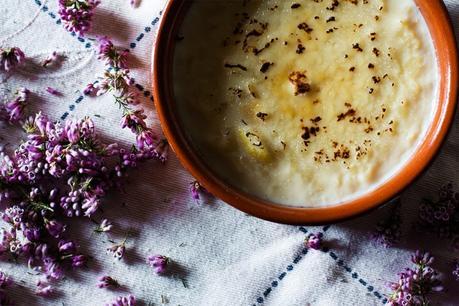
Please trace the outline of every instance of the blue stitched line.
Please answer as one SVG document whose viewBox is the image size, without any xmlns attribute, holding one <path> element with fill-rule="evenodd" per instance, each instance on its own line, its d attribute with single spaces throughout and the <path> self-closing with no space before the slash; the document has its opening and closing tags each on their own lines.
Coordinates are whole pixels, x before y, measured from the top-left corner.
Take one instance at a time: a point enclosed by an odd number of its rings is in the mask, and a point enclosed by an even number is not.
<svg viewBox="0 0 459 306">
<path fill-rule="evenodd" d="M 305 248 L 293 259 L 292 264 L 288 265 L 285 270 L 278 276 L 276 280 L 272 281 L 271 285 L 261 294 L 256 298 L 256 303 L 252 304 L 252 306 L 256 306 L 258 304 L 263 304 L 268 297 L 279 284 L 287 275 L 290 272 L 294 269 L 294 265 L 297 265 L 305 256 L 308 252 L 308 248 Z M 346 272 L 350 274 L 353 279 L 355 279 L 378 299 L 384 304 L 387 302 L 387 299 L 382 296 L 379 292 L 374 290 L 374 287 L 368 284 L 368 282 L 361 278 L 359 278 L 358 272 L 353 272 L 351 268 L 345 264 L 343 260 L 339 259 L 335 253 L 324 247 L 321 251 L 329 254 L 332 259 L 336 261 L 338 266 L 342 267 Z M 304 227 L 299 227 L 299 229 L 302 233 L 307 234 L 311 232 Z M 327 232 L 330 228 L 330 226 L 324 226 L 322 229 L 323 233 L 322 234 Z"/>
<path fill-rule="evenodd" d="M 265 303 L 264 302 L 275 288 L 278 286 L 279 282 L 283 280 L 287 275 L 287 273 L 293 271 L 295 265 L 297 265 L 305 256 L 308 252 L 308 248 L 303 248 L 300 253 L 295 256 L 291 264 L 287 265 L 287 266 L 283 272 L 277 276 L 277 279 L 271 282 L 271 285 L 267 288 L 265 290 L 261 295 L 257 297 L 256 302 L 256 303 L 261 304 Z M 299 227 L 299 230 L 303 233 L 309 233 L 308 229 L 307 229 L 303 227 Z M 323 230 L 325 232 L 327 231 L 329 227 L 324 227 Z M 256 304 L 253 304 L 253 306 L 256 306 Z"/>
<path fill-rule="evenodd" d="M 137 83 L 135 85 L 138 90 L 142 92 L 145 97 L 149 97 L 151 101 L 155 101 L 150 91 L 143 89 L 145 88 L 141 85 Z M 92 44 L 85 39 L 81 37 L 77 37 L 76 33 L 72 32 L 69 34 L 75 37 L 81 42 L 85 44 L 85 48 L 92 48 Z M 56 24 L 61 24 L 61 21 L 54 12 L 48 12 L 48 16 L 56 20 Z M 159 17 L 157 16 L 151 21 L 151 25 L 154 26 L 160 21 Z M 69 116 L 69 112 L 66 111 L 61 117 L 61 120 L 65 120 Z M 85 97 L 81 95 L 76 99 L 75 104 L 80 103 Z M 137 36 L 136 41 L 139 42 L 146 34 L 142 33 Z M 149 26 L 144 27 L 144 32 L 147 33 L 153 29 Z M 69 111 L 74 111 L 76 106 L 72 103 L 69 107 Z M 46 5 L 42 7 L 42 12 L 47 12 L 49 9 Z M 137 46 L 135 42 L 130 43 L 130 48 L 133 49 Z M 34 0 L 37 5 L 41 7 L 42 3 L 40 0 Z M 162 15 L 162 11 L 160 11 L 158 16 Z"/>
<path fill-rule="evenodd" d="M 292 263 L 288 265 L 284 271 L 278 275 L 276 279 L 272 281 L 269 287 L 265 289 L 265 290 L 261 295 L 257 297 L 256 302 L 259 304 L 263 304 L 265 300 L 278 285 L 287 275 L 287 273 L 293 271 L 294 267 L 294 265 L 298 264 L 305 256 L 308 252 L 308 248 L 304 248 L 294 259 Z M 257 304 L 252 304 L 255 305 Z"/>
<path fill-rule="evenodd" d="M 331 258 L 336 261 L 338 266 L 342 267 L 347 273 L 361 285 L 366 288 L 369 292 L 373 293 L 374 296 L 382 302 L 382 304 L 386 304 L 387 300 L 388 299 L 384 298 L 382 294 L 377 291 L 374 290 L 374 286 L 370 285 L 367 281 L 360 277 L 358 273 L 352 270 L 349 266 L 345 265 L 343 260 L 339 259 L 339 257 L 333 252 L 328 249 L 329 248 L 324 247 L 321 252 L 328 253 Z"/>
</svg>

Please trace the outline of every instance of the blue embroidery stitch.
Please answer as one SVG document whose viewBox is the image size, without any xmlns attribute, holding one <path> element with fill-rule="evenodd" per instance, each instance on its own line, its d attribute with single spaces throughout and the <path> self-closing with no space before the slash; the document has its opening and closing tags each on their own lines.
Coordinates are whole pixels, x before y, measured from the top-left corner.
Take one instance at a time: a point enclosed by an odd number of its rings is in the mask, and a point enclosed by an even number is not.
<svg viewBox="0 0 459 306">
<path fill-rule="evenodd" d="M 140 41 L 144 36 L 144 34 L 142 33 L 140 34 L 139 35 L 136 39 L 138 41 Z"/>
<path fill-rule="evenodd" d="M 268 288 L 268 290 L 267 288 L 263 294 L 266 298 L 271 292 L 273 290 L 270 288 Z"/>
<path fill-rule="evenodd" d="M 327 247 L 324 247 L 320 250 L 325 253 L 329 253 L 329 255 L 333 260 L 337 261 L 337 264 L 341 267 L 362 285 L 377 298 L 384 304 L 387 302 L 387 299 L 382 296 L 379 292 L 375 291 L 373 286 L 369 285 L 366 281 L 361 278 L 359 278 L 358 273 L 352 271 L 350 267 L 345 264 L 343 260 L 338 258 L 338 255 L 333 252 Z M 273 289 L 277 287 L 279 283 L 277 280 L 271 282 L 271 286 L 266 289 L 263 294 L 265 298 L 271 293 Z M 293 270 L 293 265 L 288 265 L 286 269 L 287 272 L 283 272 L 278 276 L 278 280 L 282 281 L 287 275 L 287 273 Z M 297 255 L 293 260 L 293 264 L 298 264 L 305 256 Z M 303 233 L 307 234 L 309 231 L 303 227 L 299 227 L 299 230 Z M 264 304 L 264 299 L 260 297 L 256 300 L 258 304 Z M 308 253 L 308 249 L 304 248 L 301 252 L 304 255 Z M 331 227 L 326 225 L 323 229 L 324 233 Z"/>
<path fill-rule="evenodd" d="M 382 304 L 385 304 L 388 300 L 382 296 L 379 292 L 375 291 L 373 286 L 369 285 L 366 281 L 359 277 L 358 273 L 354 272 L 352 272 L 352 270 L 349 266 L 345 265 L 343 260 L 337 258 L 339 257 L 334 253 L 328 250 L 328 248 L 323 248 L 322 251 L 326 253 L 327 252 L 329 253 L 330 257 L 331 257 L 336 260 L 338 265 L 344 268 L 346 272 L 350 273 L 352 278 L 358 280 L 358 282 L 366 288 L 369 292 L 373 292 L 373 295 L 380 300 L 381 300 Z M 336 259 L 334 258 L 336 255 Z"/>
</svg>

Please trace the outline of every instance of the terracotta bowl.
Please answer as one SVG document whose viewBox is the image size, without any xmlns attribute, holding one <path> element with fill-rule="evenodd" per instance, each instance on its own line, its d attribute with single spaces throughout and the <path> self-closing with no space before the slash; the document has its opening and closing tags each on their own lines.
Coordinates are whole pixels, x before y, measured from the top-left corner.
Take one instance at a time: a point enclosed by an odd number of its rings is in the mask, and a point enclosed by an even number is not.
<svg viewBox="0 0 459 306">
<path fill-rule="evenodd" d="M 218 177 L 199 157 L 187 139 L 177 117 L 176 104 L 173 97 L 172 74 L 174 48 L 178 31 L 191 0 L 170 0 L 164 12 L 155 45 L 153 69 L 153 88 L 155 103 L 162 125 L 165 134 L 172 148 L 185 168 L 214 195 L 238 209 L 256 217 L 280 223 L 295 224 L 325 224 L 359 215 L 383 204 L 392 199 L 408 186 L 422 173 L 437 154 L 452 124 L 456 106 L 458 75 L 457 49 L 454 33 L 447 10 L 442 1 L 438 0 L 419 0 L 415 1 L 427 23 L 435 46 L 440 75 L 439 80 L 439 103 L 424 141 L 404 167 L 394 176 L 378 188 L 350 201 L 332 207 L 316 208 L 294 208 L 277 205 L 260 199 L 236 189 Z"/>
</svg>

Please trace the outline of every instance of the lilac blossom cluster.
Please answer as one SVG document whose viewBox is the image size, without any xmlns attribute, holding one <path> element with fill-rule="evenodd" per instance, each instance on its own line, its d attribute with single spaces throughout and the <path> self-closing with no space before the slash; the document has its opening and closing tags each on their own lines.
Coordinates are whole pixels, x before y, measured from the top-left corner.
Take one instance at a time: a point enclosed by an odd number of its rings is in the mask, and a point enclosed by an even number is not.
<svg viewBox="0 0 459 306">
<path fill-rule="evenodd" d="M 388 283 L 388 287 L 391 288 L 392 292 L 388 299 L 388 305 L 395 306 L 400 306 L 431 305 L 427 297 L 432 293 L 445 291 L 438 277 L 438 273 L 431 267 L 435 258 L 428 253 L 417 251 L 412 255 L 411 260 L 415 267 L 413 268 L 406 268 L 403 272 L 399 273 L 399 280 L 396 282 L 392 282 Z"/>
<path fill-rule="evenodd" d="M 101 37 L 99 40 L 98 58 L 106 64 L 107 68 L 102 77 L 97 82 L 88 84 L 84 90 L 85 95 L 103 95 L 107 93 L 112 93 L 114 97 L 115 102 L 123 112 L 122 118 L 120 124 L 123 129 L 129 129 L 136 137 L 136 141 L 138 148 L 151 151 L 158 158 L 163 162 L 167 159 L 168 149 L 168 142 L 164 139 L 159 139 L 150 127 L 149 128 L 146 122 L 147 117 L 142 109 L 134 109 L 140 102 L 137 94 L 132 90 L 132 86 L 135 84 L 134 79 L 130 76 L 130 72 L 127 68 L 127 62 L 129 51 L 127 50 L 119 51 L 107 37 Z"/>
<path fill-rule="evenodd" d="M 64 217 L 91 217 L 99 208 L 104 197 L 110 189 L 119 186 L 126 170 L 135 167 L 138 163 L 155 157 L 155 153 L 134 146 L 129 150 L 122 149 L 116 143 L 105 144 L 97 136 L 94 124 L 89 118 L 78 120 L 68 120 L 63 123 L 51 121 L 39 113 L 25 122 L 24 128 L 28 137 L 11 153 L 2 152 L 0 156 L 0 204 L 7 207 L 0 216 L 7 225 L 0 233 L 0 255 L 23 260 L 43 276 L 37 284 L 37 295 L 48 296 L 53 294 L 52 283 L 63 278 L 65 268 L 80 268 L 86 265 L 87 257 L 79 251 L 78 244 L 67 236 L 67 225 L 62 221 Z M 100 224 L 100 231 L 109 231 L 112 225 L 106 220 Z"/>
<path fill-rule="evenodd" d="M 398 199 L 397 202 L 387 218 L 379 222 L 376 227 L 373 237 L 375 241 L 381 244 L 385 247 L 390 247 L 396 244 L 400 241 L 401 235 L 401 230 L 402 220 L 400 210 L 401 205 Z"/>
<path fill-rule="evenodd" d="M 90 30 L 92 22 L 93 14 L 94 9 L 100 4 L 100 0 L 58 0 L 59 8 L 58 12 L 62 21 L 64 28 L 69 31 L 78 34 L 79 36 L 83 36 Z"/>
<path fill-rule="evenodd" d="M 24 62 L 25 58 L 25 56 L 22 50 L 21 49 L 16 47 L 11 47 L 13 48 L 0 48 L 0 71 L 4 71 L 8 72 L 12 70 Z"/>
</svg>

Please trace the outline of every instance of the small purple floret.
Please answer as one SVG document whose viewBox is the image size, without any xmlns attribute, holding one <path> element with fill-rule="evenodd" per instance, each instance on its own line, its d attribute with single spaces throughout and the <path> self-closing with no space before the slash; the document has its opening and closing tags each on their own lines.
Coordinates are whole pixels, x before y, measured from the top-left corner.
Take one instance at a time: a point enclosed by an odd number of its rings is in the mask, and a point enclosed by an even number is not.
<svg viewBox="0 0 459 306">
<path fill-rule="evenodd" d="M 80 36 L 83 36 L 90 30 L 92 22 L 93 14 L 94 9 L 100 4 L 100 0 L 59 0 L 59 14 L 65 29 L 70 32 L 74 32 Z"/>
<path fill-rule="evenodd" d="M 127 295 L 129 296 L 119 297 L 116 300 L 106 304 L 106 306 L 135 306 L 136 304 L 136 300 L 134 296 L 132 295 Z"/>
<path fill-rule="evenodd" d="M 25 55 L 21 49 L 16 47 L 11 47 L 13 48 L 0 48 L 0 71 L 4 71 L 8 72 L 12 70 L 23 63 L 25 59 Z"/>
<path fill-rule="evenodd" d="M 162 274 L 166 272 L 168 264 L 170 263 L 170 259 L 168 257 L 161 255 L 152 255 L 147 258 L 147 264 L 149 264 L 154 270 L 156 274 Z"/>
</svg>

